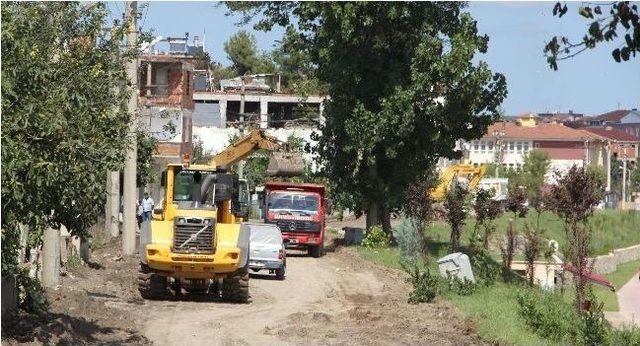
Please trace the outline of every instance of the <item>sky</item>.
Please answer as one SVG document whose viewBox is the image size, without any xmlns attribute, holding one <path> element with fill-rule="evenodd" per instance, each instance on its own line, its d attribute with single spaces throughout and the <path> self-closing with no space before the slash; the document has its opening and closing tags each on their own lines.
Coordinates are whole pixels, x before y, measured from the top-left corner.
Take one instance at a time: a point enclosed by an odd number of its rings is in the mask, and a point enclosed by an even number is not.
<svg viewBox="0 0 640 346">
<path fill-rule="evenodd" d="M 628 62 L 616 63 L 611 56 L 611 51 L 618 46 L 614 44 L 604 44 L 568 60 L 559 62 L 559 71 L 554 71 L 549 68 L 542 51 L 547 41 L 555 35 L 565 35 L 577 42 L 584 35 L 590 22 L 577 14 L 578 3 L 568 3 L 569 11 L 562 19 L 552 16 L 553 2 L 471 2 L 466 10 L 477 20 L 479 32 L 490 37 L 488 53 L 477 56 L 477 60 L 485 60 L 494 72 L 500 72 L 507 77 L 508 95 L 502 106 L 508 116 L 529 112 L 566 112 L 570 110 L 589 115 L 597 115 L 611 110 L 638 108 L 640 104 L 640 57 Z M 271 50 L 284 33 L 280 27 L 266 33 L 253 30 L 252 25 L 238 26 L 239 16 L 225 16 L 227 9 L 215 2 L 138 2 L 144 13 L 138 24 L 146 30 L 151 29 L 157 36 L 182 36 L 189 31 L 190 37 L 198 36 L 205 41 L 205 48 L 213 59 L 224 64 L 230 64 L 223 49 L 223 44 L 232 34 L 241 29 L 248 30 L 255 35 L 260 50 Z M 124 2 L 113 2 L 108 4 L 113 16 L 120 17 L 124 7 Z"/>
</svg>

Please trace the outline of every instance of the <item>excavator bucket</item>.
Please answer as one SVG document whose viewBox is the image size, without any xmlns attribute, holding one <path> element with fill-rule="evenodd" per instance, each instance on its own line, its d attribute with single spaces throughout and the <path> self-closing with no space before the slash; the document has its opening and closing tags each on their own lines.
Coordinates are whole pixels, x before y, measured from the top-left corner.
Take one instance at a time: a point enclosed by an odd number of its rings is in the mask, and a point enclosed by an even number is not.
<svg viewBox="0 0 640 346">
<path fill-rule="evenodd" d="M 297 176 L 303 174 L 305 166 L 301 153 L 281 152 L 273 152 L 268 163 L 266 172 L 268 176 Z"/>
</svg>

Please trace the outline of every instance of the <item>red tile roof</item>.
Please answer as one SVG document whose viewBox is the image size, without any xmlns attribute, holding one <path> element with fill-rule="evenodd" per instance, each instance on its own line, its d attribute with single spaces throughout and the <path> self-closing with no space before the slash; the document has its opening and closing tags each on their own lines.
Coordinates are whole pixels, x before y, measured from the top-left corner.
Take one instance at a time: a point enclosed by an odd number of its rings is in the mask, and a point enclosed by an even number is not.
<svg viewBox="0 0 640 346">
<path fill-rule="evenodd" d="M 595 134 L 599 136 L 607 138 L 615 141 L 624 142 L 640 142 L 640 139 L 628 133 L 610 128 L 606 128 L 598 127 L 600 128 L 592 127 L 584 128 L 584 130 Z"/>
<path fill-rule="evenodd" d="M 616 110 L 614 111 L 609 111 L 611 112 L 604 113 L 596 117 L 595 119 L 600 120 L 612 122 L 617 122 L 621 120 L 623 118 L 630 113 L 630 110 Z"/>
<path fill-rule="evenodd" d="M 503 138 L 512 139 L 547 140 L 562 141 L 582 141 L 586 139 L 597 140 L 604 140 L 599 135 L 580 129 L 574 129 L 562 124 L 552 123 L 543 123 L 533 127 L 520 126 L 513 122 L 498 122 L 489 126 L 486 133 L 482 138 L 494 138 L 493 133 L 497 131 L 505 132 Z"/>
</svg>

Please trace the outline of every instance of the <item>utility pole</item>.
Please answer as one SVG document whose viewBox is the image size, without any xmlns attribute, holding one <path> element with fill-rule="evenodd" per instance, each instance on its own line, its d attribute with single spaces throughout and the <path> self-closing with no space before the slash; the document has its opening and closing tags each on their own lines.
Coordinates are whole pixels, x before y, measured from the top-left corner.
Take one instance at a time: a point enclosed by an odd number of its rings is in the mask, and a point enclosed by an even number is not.
<svg viewBox="0 0 640 346">
<path fill-rule="evenodd" d="M 245 133 L 244 129 L 245 123 L 245 80 L 244 76 L 241 76 L 241 82 L 242 80 L 241 89 L 241 94 L 239 115 L 240 123 L 240 138 L 243 138 Z M 243 178 L 244 159 L 238 163 L 238 174 L 239 178 Z"/>
<path fill-rule="evenodd" d="M 624 146 L 623 149 L 623 158 L 622 179 L 622 197 L 621 195 L 622 201 L 622 209 L 625 210 L 626 208 L 626 181 L 627 159 L 627 155 L 626 146 Z"/>
<path fill-rule="evenodd" d="M 137 107 L 138 100 L 137 61 L 137 26 L 136 22 L 137 10 L 137 1 L 126 1 L 126 8 L 127 27 L 126 40 L 126 45 L 127 49 L 136 51 L 136 57 L 127 62 L 126 70 L 130 85 L 129 89 L 130 95 L 128 106 L 128 112 L 131 118 L 129 124 L 128 141 L 130 146 L 125 160 L 123 189 L 124 193 L 123 228 L 122 247 L 123 255 L 127 256 L 134 255 L 136 251 L 136 200 L 137 196 L 136 181 L 137 144 L 136 135 Z"/>
</svg>

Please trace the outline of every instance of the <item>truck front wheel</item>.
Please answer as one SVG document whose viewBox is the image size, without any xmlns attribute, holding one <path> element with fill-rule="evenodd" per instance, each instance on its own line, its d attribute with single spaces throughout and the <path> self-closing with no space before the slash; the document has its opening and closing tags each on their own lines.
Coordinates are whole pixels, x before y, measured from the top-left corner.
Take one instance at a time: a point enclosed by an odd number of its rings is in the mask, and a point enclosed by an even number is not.
<svg viewBox="0 0 640 346">
<path fill-rule="evenodd" d="M 323 245 L 319 245 L 317 246 L 313 246 L 309 247 L 308 252 L 311 257 L 318 258 L 324 255 L 324 249 Z"/>
<path fill-rule="evenodd" d="M 166 294 L 167 281 L 166 277 L 162 276 L 157 273 L 152 269 L 141 262 L 138 274 L 138 289 L 142 297 L 146 299 L 158 299 L 163 298 Z"/>
<path fill-rule="evenodd" d="M 222 286 L 222 298 L 226 301 L 240 303 L 247 303 L 249 299 L 249 278 L 248 267 L 245 266 L 223 279 Z"/>
</svg>

